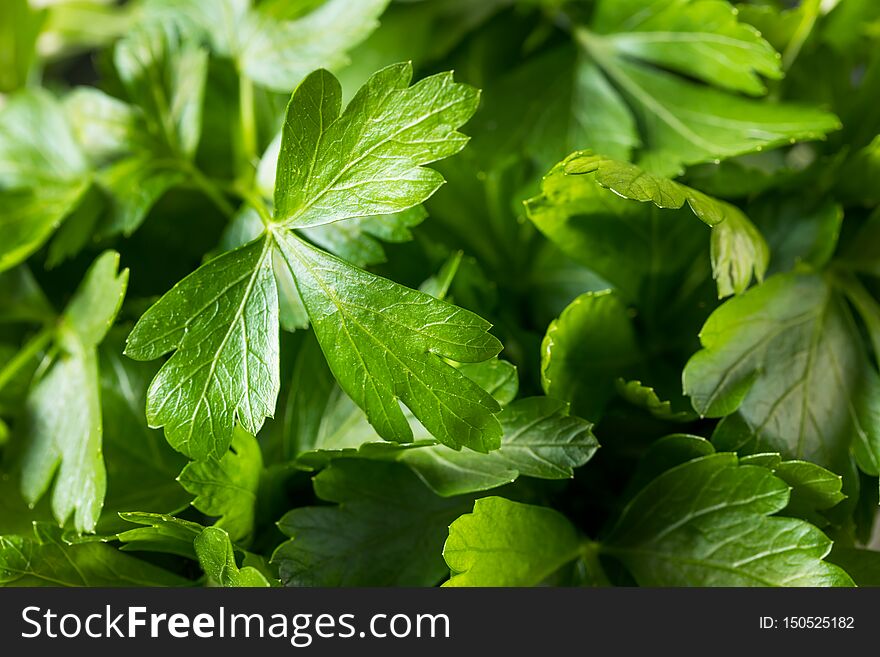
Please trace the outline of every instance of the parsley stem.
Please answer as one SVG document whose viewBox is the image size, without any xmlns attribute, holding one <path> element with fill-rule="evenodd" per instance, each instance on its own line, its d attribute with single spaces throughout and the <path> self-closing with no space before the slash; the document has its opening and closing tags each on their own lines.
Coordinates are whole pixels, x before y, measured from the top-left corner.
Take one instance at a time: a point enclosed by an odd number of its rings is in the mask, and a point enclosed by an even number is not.
<svg viewBox="0 0 880 657">
<path fill-rule="evenodd" d="M 801 7 L 802 13 L 802 17 L 790 41 L 783 52 L 782 59 L 784 71 L 788 71 L 799 55 L 807 39 L 812 32 L 819 15 L 821 7 L 821 0 L 805 0 Z"/>
<path fill-rule="evenodd" d="M 245 75 L 239 72 L 239 91 L 241 142 L 244 171 L 249 179 L 253 177 L 257 155 L 257 136 L 254 101 L 254 89 L 252 81 Z"/>
<path fill-rule="evenodd" d="M 242 200 L 253 208 L 258 213 L 263 224 L 268 227 L 273 221 L 271 213 L 262 197 L 256 192 L 245 186 L 238 184 L 233 187 L 236 194 L 240 196 Z"/>
<path fill-rule="evenodd" d="M 203 192 L 208 199 L 228 218 L 234 217 L 236 209 L 229 201 L 224 194 L 220 186 L 202 173 L 199 169 L 194 166 L 187 166 L 186 171 L 193 185 Z"/>
<path fill-rule="evenodd" d="M 0 371 L 0 391 L 35 357 L 48 345 L 54 334 L 56 328 L 52 325 L 47 325 L 27 342 L 22 348 Z"/>
<path fill-rule="evenodd" d="M 580 553 L 581 559 L 584 565 L 590 585 L 604 587 L 612 585 L 604 571 L 601 565 L 599 558 L 601 551 L 601 545 L 598 541 L 587 540 L 582 543 Z"/>
</svg>

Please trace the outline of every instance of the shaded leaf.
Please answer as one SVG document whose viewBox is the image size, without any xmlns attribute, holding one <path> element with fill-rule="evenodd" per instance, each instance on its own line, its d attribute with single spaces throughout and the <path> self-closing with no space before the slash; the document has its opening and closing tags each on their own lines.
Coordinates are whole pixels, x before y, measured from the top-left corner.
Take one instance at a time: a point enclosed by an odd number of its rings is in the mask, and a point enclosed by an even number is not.
<svg viewBox="0 0 880 657">
<path fill-rule="evenodd" d="M 822 560 L 831 551 L 831 541 L 816 528 L 801 520 L 769 516 L 784 509 L 789 502 L 789 487 L 765 468 L 739 464 L 735 454 L 716 454 L 687 462 L 664 473 L 643 489 L 627 507 L 601 548 L 603 552 L 621 560 L 641 586 L 852 586 L 852 581 L 842 569 Z"/>
</svg>

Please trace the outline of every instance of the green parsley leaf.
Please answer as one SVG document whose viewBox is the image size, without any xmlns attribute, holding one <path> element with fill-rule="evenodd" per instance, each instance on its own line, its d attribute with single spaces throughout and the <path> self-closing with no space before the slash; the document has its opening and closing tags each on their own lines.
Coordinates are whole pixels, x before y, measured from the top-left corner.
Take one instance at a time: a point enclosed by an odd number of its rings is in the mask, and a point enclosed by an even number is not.
<svg viewBox="0 0 880 657">
<path fill-rule="evenodd" d="M 620 559 L 641 586 L 852 586 L 852 581 L 840 568 L 822 560 L 831 550 L 831 541 L 817 529 L 801 520 L 768 516 L 784 509 L 789 502 L 789 489 L 786 483 L 764 468 L 739 464 L 736 455 L 724 453 L 699 458 L 667 471 L 643 489 L 627 507 L 601 548 L 603 553 Z"/>
<path fill-rule="evenodd" d="M 41 498 L 55 479 L 52 507 L 56 519 L 63 525 L 72 514 L 77 532 L 94 532 L 103 504 L 106 488 L 106 471 L 102 454 L 103 431 L 97 347 L 116 317 L 124 296 L 128 278 L 128 270 L 117 273 L 119 257 L 115 252 L 106 252 L 95 261 L 59 321 L 55 338 L 60 355 L 43 376 L 33 384 L 28 395 L 26 410 L 28 447 L 22 463 L 22 492 L 31 505 Z"/>
<path fill-rule="evenodd" d="M 207 460 L 192 462 L 185 467 L 178 478 L 181 486 L 196 497 L 191 504 L 207 516 L 220 517 L 215 526 L 225 530 L 233 541 L 247 543 L 253 536 L 255 508 L 263 463 L 259 445 L 254 437 L 237 427 L 229 451 L 219 459 L 211 458 Z"/>
<path fill-rule="evenodd" d="M 738 22 L 736 10 L 727 3 L 719 1 L 700 1 L 680 3 L 666 1 L 647 3 L 642 0 L 626 0 L 613 2 L 606 0 L 600 2 L 593 22 L 598 32 L 608 35 L 607 40 L 617 53 L 673 70 L 721 87 L 754 95 L 764 94 L 767 90 L 760 76 L 776 80 L 782 77 L 781 58 L 753 26 Z"/>
<path fill-rule="evenodd" d="M 14 95 L 0 113 L 0 271 L 18 264 L 38 249 L 76 208 L 89 186 L 88 163 L 76 140 L 60 103 L 44 90 L 28 90 Z"/>
<path fill-rule="evenodd" d="M 233 547 L 228 533 L 219 527 L 210 527 L 203 530 L 194 540 L 194 547 L 200 564 L 208 578 L 208 586 L 235 587 L 270 587 L 269 583 L 262 573 L 252 566 L 246 566 L 240 569 L 236 563 Z"/>
<path fill-rule="evenodd" d="M 279 244 L 291 271 L 331 370 L 343 389 L 366 413 L 369 420 L 381 437 L 398 442 L 412 441 L 412 432 L 397 400 L 404 402 L 434 437 L 444 444 L 486 452 L 498 447 L 502 431 L 494 414 L 500 407 L 488 393 L 441 359 L 446 358 L 460 362 L 479 362 L 496 356 L 502 345 L 488 333 L 489 324 L 475 314 L 355 268 L 287 233 L 279 236 Z"/>
<path fill-rule="evenodd" d="M 194 459 L 221 458 L 232 440 L 234 421 L 238 421 L 248 433 L 255 435 L 266 417 L 272 415 L 279 388 L 278 357 L 278 298 L 272 267 L 270 239 L 260 239 L 211 261 L 180 282 L 144 314 L 128 337 L 125 354 L 137 360 L 152 360 L 172 350 L 177 351 L 162 367 L 150 387 L 147 400 L 147 416 L 151 427 L 165 427 L 166 438 L 174 448 Z"/>
<path fill-rule="evenodd" d="M 500 352 L 501 344 L 488 333 L 489 324 L 472 313 L 365 272 L 318 249 L 273 222 L 270 233 L 208 263 L 182 281 L 143 316 L 129 336 L 126 354 L 147 361 L 177 348 L 177 353 L 163 366 L 150 389 L 147 412 L 151 426 L 165 426 L 170 444 L 192 458 L 219 457 L 229 445 L 235 418 L 253 435 L 272 412 L 278 391 L 278 298 L 272 259 L 277 248 L 293 276 L 300 298 L 341 387 L 362 407 L 383 438 L 405 442 L 413 437 L 398 400 L 403 401 L 440 442 L 485 452 L 498 446 L 501 430 L 493 415 L 499 408 L 493 398 L 440 358 L 470 363 L 486 360 Z M 326 70 L 313 73 L 295 90 L 288 109 L 276 176 L 276 219 L 294 227 L 406 209 L 417 205 L 439 185 L 439 174 L 419 166 L 458 151 L 467 140 L 444 121 L 464 122 L 476 108 L 477 92 L 440 73 L 409 87 L 411 66 L 399 65 L 384 69 L 371 78 L 339 117 L 339 84 Z M 387 201 L 368 202 L 337 185 L 362 178 L 367 186 L 380 183 L 373 176 L 387 166 L 407 175 L 398 181 L 402 193 Z M 350 165 L 338 167 L 339 148 L 332 148 L 339 130 L 351 131 L 375 121 L 376 112 L 394 111 L 407 113 L 409 123 L 394 121 L 349 143 Z"/>
<path fill-rule="evenodd" d="M 185 29 L 203 33 L 217 55 L 232 58 L 241 72 L 256 83 L 279 92 L 288 92 L 313 70 L 320 67 L 339 68 L 348 62 L 346 52 L 369 35 L 377 24 L 376 20 L 389 0 L 360 0 L 354 4 L 345 0 L 327 0 L 309 12 L 292 20 L 282 20 L 260 4 L 253 6 L 250 0 L 218 0 L 208 3 L 197 0 L 149 0 L 144 7 L 147 18 L 169 20 Z"/>
<path fill-rule="evenodd" d="M 786 482 L 791 487 L 791 498 L 783 514 L 802 518 L 821 528 L 828 524 L 828 520 L 816 512 L 832 508 L 845 499 L 846 495 L 842 492 L 843 478 L 813 463 L 795 460 L 784 462 L 779 454 L 757 454 L 741 458 L 741 463 L 748 465 L 759 465 L 770 470 L 779 478 Z"/>
<path fill-rule="evenodd" d="M 122 553 L 104 544 L 95 542 L 67 545 L 61 541 L 59 530 L 37 523 L 34 527 L 34 536 L 0 536 L 0 586 L 134 587 L 155 586 L 187 586 L 189 581 L 158 567 Z"/>
<path fill-rule="evenodd" d="M 390 458 L 397 454 L 404 455 L 409 448 L 418 445 L 436 445 L 436 441 L 412 413 L 403 411 L 413 433 L 413 444 L 403 446 L 393 446 L 382 442 L 364 413 L 336 383 L 314 337 L 309 337 L 301 347 L 297 359 L 283 420 L 285 449 L 288 460 L 295 457 L 298 466 L 310 468 L 319 468 L 338 456 L 374 456 L 378 458 Z M 457 369 L 504 406 L 515 398 L 518 386 L 516 367 L 497 358 L 482 362 L 460 365 Z"/>
<path fill-rule="evenodd" d="M 207 51 L 169 31 L 144 27 L 133 32 L 117 44 L 114 53 L 115 66 L 130 98 L 142 111 L 151 133 L 162 140 L 171 153 L 190 158 L 194 155 L 201 133 L 202 107 L 207 69 Z"/>
<path fill-rule="evenodd" d="M 46 18 L 46 10 L 33 7 L 28 0 L 9 0 L 0 5 L 0 93 L 7 93 L 25 86 L 30 76 L 36 59 L 37 40 Z"/>
<path fill-rule="evenodd" d="M 281 579 L 288 586 L 429 586 L 437 584 L 446 572 L 440 554 L 449 523 L 472 505 L 472 498 L 442 498 L 433 494 L 404 466 L 393 463 L 341 459 L 314 477 L 315 491 L 319 498 L 339 505 L 330 507 L 301 507 L 288 512 L 279 523 L 279 528 L 292 539 L 278 546 L 271 561 L 278 566 Z"/>
<path fill-rule="evenodd" d="M 615 382 L 616 391 L 622 398 L 634 406 L 644 409 L 657 419 L 675 422 L 686 422 L 692 420 L 695 415 L 691 412 L 673 409 L 672 403 L 660 398 L 655 389 L 637 380 L 626 381 L 619 377 Z"/>
<path fill-rule="evenodd" d="M 761 95 L 766 89 L 760 77 L 781 78 L 780 57 L 753 27 L 738 22 L 734 8 L 726 2 L 710 0 L 646 2 L 639 0 L 603 0 L 598 3 L 591 27 L 575 27 L 575 37 L 589 58 L 590 76 L 597 80 L 604 76 L 606 83 L 592 85 L 600 101 L 596 111 L 618 116 L 625 105 L 641 128 L 637 137 L 631 121 L 626 138 L 614 137 L 617 143 L 641 144 L 639 162 L 646 170 L 665 175 L 678 175 L 687 165 L 754 152 L 802 140 L 818 139 L 841 126 L 836 116 L 811 107 L 769 103 L 741 98 L 718 88 Z M 599 149 L 608 143 L 607 137 L 596 131 L 586 143 Z M 596 127 L 612 122 L 611 118 L 593 120 Z M 619 148 L 616 153 L 630 159 L 631 153 L 621 153 Z M 689 81 L 679 73 L 707 84 Z"/>
<path fill-rule="evenodd" d="M 742 296 L 729 300 L 712 314 L 700 334 L 704 349 L 692 357 L 683 374 L 685 391 L 701 416 L 727 417 L 718 428 L 725 448 L 781 452 L 785 457 L 811 461 L 838 472 L 846 470 L 841 463 L 847 460 L 854 436 L 868 436 L 867 441 L 875 445 L 880 426 L 868 415 L 862 391 L 877 375 L 869 363 L 849 309 L 840 294 L 820 275 L 795 273 L 774 276 Z"/>
<path fill-rule="evenodd" d="M 319 225 L 350 218 L 393 213 L 413 207 L 433 194 L 444 180 L 437 172 L 421 166 L 458 153 L 468 140 L 454 129 L 469 119 L 476 109 L 480 93 L 474 88 L 453 82 L 451 72 L 430 76 L 409 87 L 413 68 L 409 63 L 390 66 L 373 75 L 340 114 L 341 87 L 336 79 L 327 71 L 317 71 L 306 78 L 292 95 L 282 136 L 275 190 L 275 222 L 295 228 Z"/>
<path fill-rule="evenodd" d="M 760 453 L 740 458 L 741 464 L 763 467 L 788 484 L 791 489 L 790 500 L 781 515 L 802 518 L 820 527 L 830 524 L 820 512 L 834 507 L 846 497 L 842 492 L 843 478 L 815 464 L 799 460 L 785 461 L 777 453 Z M 629 489 L 635 493 L 661 474 L 677 466 L 697 458 L 715 454 L 715 447 L 702 437 L 684 434 L 674 434 L 663 438 L 652 444 L 641 461 L 629 485 Z"/>
<path fill-rule="evenodd" d="M 542 359 L 541 368 L 542 385 L 546 394 L 571 403 L 576 413 L 593 420 L 599 419 L 606 404 L 614 394 L 614 383 L 617 377 L 626 375 L 640 359 L 638 342 L 627 311 L 616 295 L 609 291 L 594 293 L 588 292 L 575 299 L 558 318 L 550 324 L 541 346 Z"/>
<path fill-rule="evenodd" d="M 414 447 L 401 452 L 397 460 L 409 466 L 435 493 L 446 497 L 495 488 L 525 476 L 543 479 L 564 479 L 572 477 L 574 468 L 582 466 L 593 456 L 598 446 L 589 423 L 577 417 L 569 416 L 567 403 L 545 397 L 534 397 L 519 400 L 511 404 L 498 415 L 503 431 L 500 448 L 487 454 L 453 450 L 443 445 Z"/>
<path fill-rule="evenodd" d="M 647 224 L 657 214 L 649 209 L 632 208 L 615 196 L 651 204 L 658 208 L 676 210 L 686 205 L 701 220 L 712 228 L 711 255 L 713 274 L 717 283 L 719 297 L 742 293 L 754 277 L 760 282 L 768 266 L 769 252 L 764 239 L 744 214 L 736 207 L 673 181 L 645 171 L 633 165 L 608 159 L 588 151 L 572 153 L 543 179 L 541 195 L 526 202 L 528 214 L 537 227 L 566 252 L 630 294 L 637 292 L 647 264 L 653 263 L 648 254 L 653 245 L 646 241 L 645 232 L 630 227 Z M 628 272 L 619 268 L 618 253 L 634 263 L 634 269 Z"/>
<path fill-rule="evenodd" d="M 204 528 L 199 524 L 167 515 L 141 512 L 120 513 L 121 520 L 141 526 L 120 532 L 112 537 L 122 543 L 120 549 L 124 551 L 157 552 L 172 554 L 195 560 L 197 559 L 193 542 L 201 533 Z"/>
<path fill-rule="evenodd" d="M 476 501 L 472 513 L 459 517 L 449 528 L 449 535 L 442 553 L 452 573 L 445 586 L 534 586 L 541 583 L 566 564 L 578 558 L 583 550 L 583 542 L 577 531 L 565 517 L 552 509 L 513 502 L 499 497 L 487 497 Z"/>
</svg>

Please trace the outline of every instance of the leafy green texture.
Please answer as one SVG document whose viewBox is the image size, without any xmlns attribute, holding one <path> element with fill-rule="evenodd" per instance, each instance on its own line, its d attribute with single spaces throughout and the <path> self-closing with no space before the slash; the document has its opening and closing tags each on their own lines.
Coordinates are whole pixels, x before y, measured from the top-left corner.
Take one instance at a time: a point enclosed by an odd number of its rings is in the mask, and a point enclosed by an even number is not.
<svg viewBox="0 0 880 657">
<path fill-rule="evenodd" d="M 412 440 L 412 433 L 397 399 L 407 405 L 431 433 L 443 443 L 455 447 L 465 446 L 484 452 L 499 447 L 501 427 L 493 415 L 499 408 L 493 397 L 440 358 L 447 358 L 460 362 L 479 362 L 495 356 L 502 346 L 488 331 L 489 323 L 470 312 L 360 270 L 286 233 L 280 243 L 285 258 L 292 271 L 312 325 L 330 366 L 343 389 L 365 411 L 370 422 L 383 438 L 400 442 Z M 337 280 L 345 281 L 344 285 L 334 285 Z"/>
<path fill-rule="evenodd" d="M 100 391 L 102 411 L 104 460 L 107 471 L 107 496 L 97 531 L 104 532 L 123 525 L 116 515 L 149 507 L 158 513 L 174 513 L 186 507 L 192 498 L 175 479 L 186 461 L 167 445 L 161 432 L 147 427 L 143 417 L 147 387 L 156 369 L 149 364 L 137 363 L 121 355 L 121 340 L 111 335 L 99 351 Z"/>
<path fill-rule="evenodd" d="M 250 565 L 240 569 L 236 563 L 233 547 L 227 532 L 218 527 L 210 527 L 203 530 L 194 540 L 195 551 L 200 564 L 208 578 L 208 586 L 235 587 L 269 587 L 269 583 L 260 571 Z"/>
<path fill-rule="evenodd" d="M 453 129 L 469 119 L 478 104 L 479 93 L 471 87 L 453 82 L 451 73 L 435 75 L 409 86 L 412 76 L 411 64 L 389 66 L 371 77 L 340 114 L 341 86 L 331 73 L 319 70 L 304 80 L 291 99 L 282 136 L 275 190 L 275 222 L 292 227 L 314 226 L 350 218 L 384 214 L 405 210 L 432 195 L 444 180 L 437 172 L 421 166 L 457 153 L 467 143 L 467 138 Z"/>
<path fill-rule="evenodd" d="M 177 352 L 163 366 L 150 386 L 147 401 L 147 416 L 151 426 L 163 427 L 171 446 L 192 458 L 221 457 L 231 442 L 235 420 L 250 434 L 256 434 L 266 417 L 272 414 L 279 387 L 278 358 L 278 312 L 277 289 L 272 272 L 271 241 L 261 239 L 214 259 L 180 282 L 142 316 L 127 340 L 126 355 L 139 360 L 153 360 L 172 350 Z"/>
<path fill-rule="evenodd" d="M 399 212 L 350 218 L 346 220 L 297 230 L 315 244 L 361 267 L 385 262 L 387 257 L 381 242 L 394 243 L 406 242 L 414 238 L 411 229 L 423 222 L 427 215 L 423 206 L 415 206 Z M 258 165 L 256 182 L 262 195 L 268 199 L 272 199 L 275 188 L 282 134 L 279 134 L 268 147 Z M 240 232 L 246 230 L 253 237 L 262 232 L 262 224 L 256 212 L 247 212 L 237 218 Z"/>
<path fill-rule="evenodd" d="M 190 157 L 195 153 L 201 130 L 202 107 L 207 63 L 207 52 L 165 31 L 143 29 L 136 31 L 118 44 L 115 50 L 114 62 L 120 78 L 133 102 L 141 108 L 152 133 L 161 137 L 172 153 Z"/>
<path fill-rule="evenodd" d="M 0 537 L 0 585 L 10 586 L 131 587 L 156 586 L 184 586 L 188 584 L 186 580 L 153 565 L 121 553 L 109 546 L 99 543 L 86 543 L 71 545 L 63 543 L 57 530 L 43 525 L 35 525 L 33 535 L 29 537 L 16 535 Z"/>
<path fill-rule="evenodd" d="M 319 468 L 338 457 L 357 457 L 380 460 L 395 460 L 408 466 L 433 492 L 447 497 L 499 487 L 522 476 L 544 479 L 563 479 L 572 477 L 575 469 L 589 460 L 598 446 L 589 422 L 568 414 L 568 403 L 545 397 L 526 398 L 510 403 L 516 394 L 516 370 L 508 363 L 494 359 L 458 369 L 506 407 L 497 416 L 503 431 L 500 448 L 486 454 L 456 450 L 436 442 L 411 414 L 407 418 L 417 440 L 414 444 L 396 448 L 380 442 L 360 409 L 340 390 L 327 383 L 332 380 L 324 364 L 316 361 L 315 347 L 307 347 L 301 353 L 294 385 L 306 378 L 311 386 L 295 395 L 286 413 L 300 420 L 288 440 L 295 438 L 299 452 L 297 463 L 304 467 Z"/>
<path fill-rule="evenodd" d="M 176 23 L 187 29 L 203 33 L 210 41 L 212 48 L 218 55 L 233 58 L 241 72 L 253 81 L 276 91 L 287 92 L 294 87 L 309 73 L 319 67 L 337 68 L 347 63 L 346 51 L 365 38 L 377 25 L 376 20 L 389 0 L 363 0 L 353 5 L 345 0 L 328 0 L 301 16 L 286 15 L 283 9 L 276 15 L 263 4 L 252 8 L 250 0 L 222 0 L 206 3 L 196 0 L 149 0 L 144 4 L 147 17 Z"/>
<path fill-rule="evenodd" d="M 36 58 L 37 39 L 46 17 L 44 11 L 32 8 L 28 0 L 11 0 L 0 7 L 0 93 L 8 93 L 26 85 Z"/>
<path fill-rule="evenodd" d="M 631 232 L 637 232 L 637 240 L 645 240 L 645 235 L 632 230 L 631 225 L 645 224 L 646 211 L 633 208 L 614 196 L 652 204 L 658 208 L 677 210 L 686 204 L 697 217 L 712 228 L 711 249 L 712 266 L 720 297 L 743 292 L 754 277 L 760 281 L 768 268 L 769 252 L 764 239 L 744 214 L 735 206 L 712 198 L 700 192 L 627 163 L 610 160 L 587 151 L 573 153 L 551 170 L 542 183 L 542 195 L 526 202 L 529 215 L 538 228 L 570 254 L 627 292 L 638 291 L 639 271 L 623 271 L 609 255 L 621 250 L 628 253 L 636 268 L 645 266 L 651 243 L 642 245 L 632 241 Z M 619 226 L 609 227 L 606 222 L 618 222 Z M 608 189 L 613 195 L 601 190 Z"/>
<path fill-rule="evenodd" d="M 117 44 L 114 54 L 115 67 L 133 107 L 94 93 L 78 97 L 81 129 L 87 131 L 85 143 L 95 143 L 88 137 L 97 132 L 118 142 L 111 152 L 95 154 L 109 163 L 100 173 L 98 181 L 111 197 L 111 213 L 100 229 L 105 233 L 132 233 L 141 223 L 150 209 L 167 190 L 185 181 L 202 133 L 202 107 L 207 75 L 207 51 L 170 31 L 140 27 Z"/>
<path fill-rule="evenodd" d="M 413 436 L 399 405 L 401 399 L 442 443 L 487 451 L 498 446 L 501 430 L 493 414 L 499 409 L 493 398 L 439 358 L 468 362 L 484 361 L 500 352 L 501 344 L 487 332 L 490 325 L 476 315 L 358 269 L 308 243 L 273 222 L 270 233 L 213 260 L 179 283 L 144 315 L 130 335 L 126 354 L 147 361 L 177 348 L 152 384 L 146 410 L 152 426 L 165 426 L 170 444 L 192 458 L 219 457 L 229 444 L 236 419 L 252 435 L 272 413 L 278 392 L 278 294 L 272 258 L 276 247 L 292 273 L 300 299 L 337 379 L 385 439 L 406 442 Z M 278 159 L 274 221 L 289 227 L 300 227 L 411 208 L 432 194 L 443 179 L 436 172 L 419 166 L 459 151 L 467 139 L 449 127 L 464 122 L 474 111 L 478 95 L 472 88 L 453 83 L 450 75 L 438 74 L 409 87 L 410 65 L 390 66 L 373 76 L 340 115 L 340 86 L 326 70 L 313 73 L 297 88 L 290 101 Z M 372 185 L 381 186 L 385 196 L 373 198 Z M 348 142 L 349 151 L 339 151 L 340 140 Z"/>
<path fill-rule="evenodd" d="M 623 399 L 635 406 L 645 410 L 658 419 L 680 422 L 689 421 L 692 417 L 692 412 L 673 410 L 671 402 L 662 400 L 654 389 L 643 384 L 639 381 L 625 381 L 619 378 L 616 382 L 616 390 Z"/>
<path fill-rule="evenodd" d="M 760 453 L 741 457 L 740 464 L 764 467 L 789 485 L 791 494 L 783 515 L 805 518 L 820 527 L 829 524 L 827 519 L 818 512 L 830 509 L 845 499 L 842 477 L 817 465 L 804 461 L 785 461 L 778 453 Z M 713 444 L 702 437 L 685 434 L 674 434 L 665 437 L 652 444 L 640 464 L 639 469 L 632 479 L 629 487 L 632 492 L 637 492 L 653 479 L 676 466 L 701 457 L 716 454 Z"/>
<path fill-rule="evenodd" d="M 304 467 L 321 467 L 334 457 L 370 454 L 379 458 L 407 458 L 410 446 L 394 446 L 383 444 L 361 409 L 337 386 L 315 339 L 310 337 L 300 350 L 291 385 L 291 392 L 284 411 L 285 423 L 290 419 L 290 426 L 280 435 L 272 437 L 283 444 L 277 446 Z M 496 359 L 458 366 L 458 371 L 493 397 L 499 405 L 506 405 L 515 398 L 518 384 L 516 370 L 510 363 Z M 404 415 L 413 433 L 415 446 L 436 446 L 436 441 L 413 414 L 405 411 Z M 458 452 L 456 457 L 466 458 L 472 452 Z M 447 454 L 456 450 L 445 447 L 441 451 Z M 497 417 L 503 423 L 505 417 L 503 413 Z"/>
<path fill-rule="evenodd" d="M 279 529 L 292 538 L 277 549 L 272 559 L 278 567 L 282 581 L 289 586 L 425 586 L 438 584 L 445 572 L 441 551 L 449 523 L 470 506 L 472 498 L 445 499 L 435 496 L 407 469 L 400 464 L 340 459 L 316 476 L 314 482 L 316 495 L 325 501 L 338 503 L 336 507 L 306 507 L 292 510 L 279 521 Z"/>
<path fill-rule="evenodd" d="M 626 309 L 611 291 L 587 293 L 577 298 L 549 327 L 542 343 L 542 385 L 548 395 L 570 402 L 575 410 L 587 418 L 598 419 L 605 405 L 614 394 L 614 382 L 617 377 L 625 376 L 639 358 L 639 349 L 636 336 Z"/>
<path fill-rule="evenodd" d="M 449 535 L 442 553 L 453 574 L 443 586 L 533 586 L 539 584 L 557 570 L 580 555 L 582 546 L 578 533 L 565 517 L 552 509 L 523 504 L 496 497 L 478 499 L 472 513 L 459 518 L 449 527 Z"/>
<path fill-rule="evenodd" d="M 880 121 L 880 11 L 875 0 L 430 0 L 0 0 L 0 583 L 25 585 L 356 586 L 600 586 L 876 585 L 880 464 Z"/>
<path fill-rule="evenodd" d="M 45 90 L 32 90 L 19 93 L 12 97 L 0 113 L 0 272 L 23 261 L 41 246 L 74 210 L 88 187 L 88 165 L 59 103 Z"/>
<path fill-rule="evenodd" d="M 521 399 L 504 409 L 498 416 L 503 429 L 500 448 L 485 455 L 462 451 L 456 451 L 441 445 L 418 447 L 401 452 L 398 460 L 406 464 L 433 490 L 444 497 L 489 489 L 514 481 L 521 475 L 543 479 L 563 479 L 572 477 L 574 468 L 581 466 L 591 458 L 598 447 L 589 423 L 577 417 L 569 416 L 566 403 L 550 398 L 535 397 Z"/>
<path fill-rule="evenodd" d="M 700 415 L 726 418 L 718 428 L 725 449 L 735 446 L 753 451 L 779 451 L 786 457 L 809 460 L 838 472 L 847 458 L 854 438 L 875 446 L 880 426 L 868 406 L 871 396 L 862 392 L 877 375 L 867 359 L 851 314 L 842 296 L 820 275 L 794 273 L 775 276 L 741 297 L 730 300 L 713 313 L 700 333 L 704 349 L 691 359 L 684 372 L 684 387 Z"/>
<path fill-rule="evenodd" d="M 103 429 L 97 348 L 114 320 L 124 297 L 129 271 L 117 273 L 119 257 L 115 252 L 106 252 L 95 261 L 57 324 L 55 338 L 60 355 L 47 371 L 32 387 L 28 395 L 26 408 L 28 447 L 22 463 L 22 491 L 28 502 L 34 503 L 45 494 L 55 478 L 51 507 L 59 523 L 64 524 L 72 515 L 76 531 L 94 531 L 103 505 L 106 488 L 106 471 L 102 453 Z"/>
<path fill-rule="evenodd" d="M 673 69 L 708 82 L 753 95 L 765 93 L 766 89 L 759 75 L 771 78 L 781 78 L 780 57 L 752 26 L 737 22 L 736 12 L 725 3 L 712 1 L 692 2 L 687 10 L 670 2 L 656 2 L 642 15 L 633 15 L 648 3 L 640 2 L 601 2 L 595 20 L 596 28 L 604 33 L 615 32 L 609 39 L 618 52 L 664 67 Z"/>
<path fill-rule="evenodd" d="M 190 462 L 177 477 L 182 487 L 196 496 L 191 504 L 208 516 L 220 517 L 216 525 L 225 530 L 233 541 L 246 541 L 252 537 L 256 501 L 263 463 L 259 446 L 254 437 L 237 428 L 228 452 L 219 459 L 213 458 L 203 461 Z"/>
<path fill-rule="evenodd" d="M 600 117 L 593 120 L 587 144 L 601 151 L 608 144 L 624 144 L 630 148 L 616 148 L 615 156 L 629 158 L 637 145 L 641 164 L 653 172 L 677 175 L 684 166 L 757 151 L 796 140 L 817 139 L 841 126 L 834 115 L 804 106 L 760 102 L 734 95 L 727 90 L 757 95 L 767 90 L 760 77 L 781 78 L 781 58 L 753 27 L 738 22 L 735 11 L 728 2 L 709 0 L 643 2 L 639 0 L 600 0 L 591 26 L 577 28 L 576 37 L 587 55 L 592 94 L 599 98 L 595 108 Z M 619 117 L 628 113 L 637 121 L 620 122 Z M 605 134 L 596 128 L 614 124 L 615 128 Z"/>
<path fill-rule="evenodd" d="M 831 541 L 817 529 L 801 520 L 768 516 L 784 509 L 789 500 L 789 487 L 765 468 L 740 464 L 734 454 L 718 454 L 696 459 L 667 471 L 643 489 L 627 507 L 602 547 L 603 552 L 621 560 L 641 586 L 847 586 L 853 583 L 843 570 L 822 560 L 831 550 Z"/>
<path fill-rule="evenodd" d="M 816 512 L 832 508 L 847 497 L 842 491 L 843 484 L 842 477 L 815 464 L 805 461 L 785 461 L 777 454 L 757 454 L 741 458 L 742 464 L 759 465 L 769 469 L 779 478 L 786 482 L 791 487 L 791 496 L 785 514 L 805 518 L 820 528 L 829 522 Z"/>
<path fill-rule="evenodd" d="M 124 551 L 157 552 L 177 555 L 195 560 L 194 540 L 204 530 L 201 525 L 172 516 L 141 512 L 120 513 L 121 518 L 127 523 L 135 524 L 140 526 L 122 531 L 113 537 L 123 543 L 120 549 Z"/>
</svg>

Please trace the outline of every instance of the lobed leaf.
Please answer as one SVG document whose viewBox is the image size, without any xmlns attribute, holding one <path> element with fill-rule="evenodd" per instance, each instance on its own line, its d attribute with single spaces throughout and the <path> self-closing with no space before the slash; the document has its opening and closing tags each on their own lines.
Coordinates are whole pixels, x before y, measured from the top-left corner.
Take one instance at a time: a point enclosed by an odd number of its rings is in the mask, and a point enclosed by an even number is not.
<svg viewBox="0 0 880 657">
<path fill-rule="evenodd" d="M 173 447 L 193 459 L 220 458 L 231 444 L 235 420 L 250 434 L 256 434 L 266 417 L 272 415 L 279 388 L 278 355 L 278 305 L 277 290 L 272 270 L 272 241 L 263 237 L 211 261 L 181 281 L 142 316 L 128 337 L 125 354 L 137 360 L 151 360 L 171 351 L 176 352 L 162 367 L 150 387 L 147 400 L 147 416 L 151 427 L 165 427 L 166 436 Z"/>
</svg>

